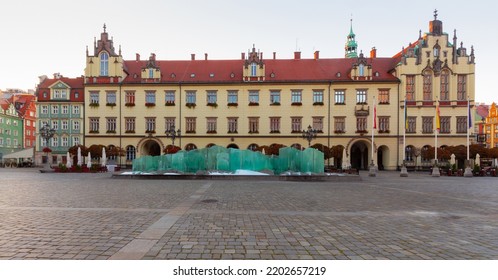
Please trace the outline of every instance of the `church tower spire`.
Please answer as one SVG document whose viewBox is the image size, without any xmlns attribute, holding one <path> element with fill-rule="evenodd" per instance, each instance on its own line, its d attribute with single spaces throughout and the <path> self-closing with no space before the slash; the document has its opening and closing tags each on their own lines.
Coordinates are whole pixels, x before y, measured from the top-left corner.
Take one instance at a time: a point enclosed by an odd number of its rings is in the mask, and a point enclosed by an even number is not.
<svg viewBox="0 0 498 280">
<path fill-rule="evenodd" d="M 353 31 L 352 22 L 353 21 L 351 18 L 350 32 L 347 37 L 347 41 L 345 45 L 345 57 L 348 58 L 354 58 L 358 57 L 357 52 L 357 43 L 355 39 L 355 35 Z"/>
</svg>

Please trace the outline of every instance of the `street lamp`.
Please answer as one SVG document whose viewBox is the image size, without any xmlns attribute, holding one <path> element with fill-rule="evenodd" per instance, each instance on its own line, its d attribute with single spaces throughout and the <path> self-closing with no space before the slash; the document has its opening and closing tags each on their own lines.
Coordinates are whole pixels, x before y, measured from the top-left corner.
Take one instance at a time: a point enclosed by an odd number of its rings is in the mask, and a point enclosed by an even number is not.
<svg viewBox="0 0 498 280">
<path fill-rule="evenodd" d="M 308 142 L 308 147 L 310 147 L 312 139 L 316 138 L 317 136 L 317 130 L 313 129 L 310 124 L 307 129 L 302 131 L 302 138 L 307 140 Z"/>
<path fill-rule="evenodd" d="M 167 138 L 171 138 L 172 140 L 172 144 L 174 147 L 174 142 L 177 137 L 180 138 L 181 136 L 181 130 L 179 129 L 175 131 L 175 125 L 172 125 L 169 130 L 167 130 L 165 131 L 166 135 Z"/>
<path fill-rule="evenodd" d="M 55 131 L 55 129 L 51 128 L 48 124 L 44 124 L 42 128 L 40 128 L 39 132 L 41 137 L 45 140 L 46 145 L 47 149 L 49 145 L 49 140 L 54 137 Z M 51 165 L 50 164 L 50 161 L 47 155 L 47 164 Z"/>
</svg>

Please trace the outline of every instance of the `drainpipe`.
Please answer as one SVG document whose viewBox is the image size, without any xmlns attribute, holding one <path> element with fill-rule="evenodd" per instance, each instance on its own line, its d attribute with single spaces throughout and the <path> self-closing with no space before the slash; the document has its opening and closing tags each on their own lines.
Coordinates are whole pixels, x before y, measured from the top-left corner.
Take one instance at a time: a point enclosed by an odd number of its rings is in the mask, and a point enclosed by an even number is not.
<svg viewBox="0 0 498 280">
<path fill-rule="evenodd" d="M 179 84 L 179 128 L 182 134 L 184 133 L 182 129 L 182 85 L 180 81 Z M 179 139 L 179 146 L 181 149 L 182 145 L 182 136 L 180 136 Z"/>
<path fill-rule="evenodd" d="M 397 160 L 396 158 L 397 165 L 396 170 L 398 170 L 400 165 L 399 159 L 400 151 L 400 145 L 399 141 L 400 133 L 400 124 L 399 120 L 400 112 L 400 102 L 399 104 L 400 98 L 400 83 L 398 83 L 397 88 L 397 111 L 398 120 L 397 131 Z M 403 124 L 403 128 L 405 125 L 406 124 Z M 407 139 L 403 140 L 406 141 L 406 140 Z M 405 145 L 405 144 L 406 143 L 402 144 Z M 406 107 L 406 104 L 405 105 Z"/>
<path fill-rule="evenodd" d="M 327 111 L 328 119 L 328 126 L 327 145 L 329 149 L 331 148 L 330 145 L 330 138 L 331 134 L 330 133 L 331 125 L 330 120 L 331 122 L 331 87 L 332 81 L 329 81 L 328 88 L 328 113 Z M 330 166 L 330 158 L 328 158 L 327 161 L 327 165 Z"/>
</svg>

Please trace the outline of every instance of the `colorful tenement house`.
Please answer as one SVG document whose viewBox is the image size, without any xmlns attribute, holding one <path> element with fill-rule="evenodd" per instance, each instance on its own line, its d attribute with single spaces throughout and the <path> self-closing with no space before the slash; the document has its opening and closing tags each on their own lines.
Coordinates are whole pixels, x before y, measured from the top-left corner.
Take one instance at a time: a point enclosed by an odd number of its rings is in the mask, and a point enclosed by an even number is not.
<svg viewBox="0 0 498 280">
<path fill-rule="evenodd" d="M 36 141 L 36 96 L 32 94 L 22 93 L 24 94 L 17 94 L 12 96 L 12 99 L 19 116 L 22 118 L 24 131 L 23 132 L 23 148 L 31 148 L 35 147 Z"/>
<path fill-rule="evenodd" d="M 136 59 L 124 60 L 121 54 L 121 46 L 117 52 L 105 26 L 99 40 L 95 40 L 92 55 L 87 48 L 84 81 L 84 129 L 85 145 L 99 144 L 118 146 L 126 150 L 126 156 L 117 159 L 119 164 L 130 164 L 135 157 L 161 154 L 172 141 L 167 134 L 173 127 L 182 132 L 174 144 L 186 150 L 205 147 L 214 144 L 232 148 L 249 149 L 280 144 L 300 148 L 307 144 L 301 136 L 304 129 L 310 125 L 319 132 L 312 144 L 321 144 L 328 147 L 345 148 L 348 160 L 354 168 L 365 169 L 372 160 L 381 169 L 395 170 L 405 159 L 408 165 L 430 164 L 429 159 L 423 159 L 417 151 L 434 145 L 434 119 L 436 103 L 440 103 L 441 129 L 438 145 L 457 145 L 466 143 L 467 123 L 467 99 L 473 107 L 475 82 L 474 50 L 469 55 L 463 45 L 457 46 L 456 31 L 451 42 L 436 14 L 434 20 L 429 22 L 429 32 L 419 36 L 417 40 L 392 57 L 377 57 L 377 50 L 373 48 L 369 57 L 357 52 L 357 45 L 352 27 L 347 38 L 345 58 L 320 58 L 318 50 L 312 59 L 302 58 L 299 51 L 290 59 L 280 59 L 275 55 L 267 59 L 255 46 L 238 59 L 224 60 L 209 60 L 207 54 L 199 60 L 193 54 L 190 60 L 158 60 L 155 53 L 143 61 L 137 53 Z M 373 107 L 373 99 L 376 103 L 378 128 L 374 130 L 375 142 L 371 142 Z M 407 106 L 406 144 L 402 142 L 405 127 L 404 116 L 405 98 Z M 341 167 L 341 155 L 337 154 L 329 163 Z M 57 83 L 50 83 L 51 94 L 57 87 Z M 53 106 L 50 99 L 38 103 Z"/>
<path fill-rule="evenodd" d="M 84 98 L 83 78 L 68 78 L 64 77 L 59 74 L 54 74 L 54 79 L 49 79 L 45 76 L 40 77 L 40 83 L 36 90 L 36 95 L 38 99 L 37 106 L 38 117 L 37 124 L 38 132 L 45 124 L 55 130 L 55 134 L 48 144 L 37 133 L 35 156 L 35 163 L 39 164 L 46 162 L 45 155 L 42 151 L 44 147 L 49 147 L 52 151 L 52 163 L 66 162 L 66 154 L 69 147 L 84 143 L 83 124 L 84 108 L 83 104 Z"/>
<path fill-rule="evenodd" d="M 483 133 L 484 132 L 486 136 L 486 145 L 489 149 L 490 148 L 498 147 L 498 108 L 497 108 L 495 103 L 492 103 L 492 104 L 489 109 L 489 113 L 485 120 L 484 129 Z"/>
<path fill-rule="evenodd" d="M 15 107 L 14 103 L 12 102 L 13 98 L 11 97 L 9 98 L 0 98 L 0 163 L 2 160 L 3 156 L 18 151 L 22 148 L 23 138 L 23 123 L 22 119 L 18 114 Z"/>
</svg>

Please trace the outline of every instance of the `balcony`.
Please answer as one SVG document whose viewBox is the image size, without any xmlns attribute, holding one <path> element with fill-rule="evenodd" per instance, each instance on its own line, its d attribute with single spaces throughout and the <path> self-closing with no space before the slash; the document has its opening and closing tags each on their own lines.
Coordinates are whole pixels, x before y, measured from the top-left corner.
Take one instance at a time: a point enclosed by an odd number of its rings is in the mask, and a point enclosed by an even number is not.
<svg viewBox="0 0 498 280">
<path fill-rule="evenodd" d="M 358 104 L 356 105 L 355 106 L 355 116 L 368 116 L 369 114 L 369 105 L 363 104 Z"/>
</svg>

